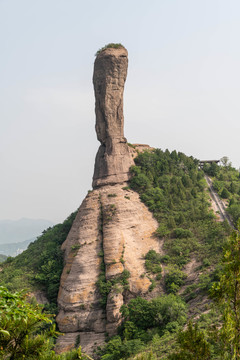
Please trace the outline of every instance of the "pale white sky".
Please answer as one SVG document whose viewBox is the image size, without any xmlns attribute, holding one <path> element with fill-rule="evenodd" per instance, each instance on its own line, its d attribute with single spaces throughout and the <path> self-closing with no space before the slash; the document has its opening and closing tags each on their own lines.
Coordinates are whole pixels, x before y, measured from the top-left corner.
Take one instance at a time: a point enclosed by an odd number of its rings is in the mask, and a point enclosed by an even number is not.
<svg viewBox="0 0 240 360">
<path fill-rule="evenodd" d="M 129 68 L 124 97 L 125 135 L 129 142 L 145 143 L 158 148 L 180 151 L 201 159 L 217 159 L 227 155 L 236 167 L 240 166 L 239 146 L 240 120 L 240 48 L 239 44 L 240 24 L 240 2 L 236 0 L 100 0 L 0 0 L 0 122 L 1 126 L 0 139 L 0 219 L 44 218 L 57 222 L 62 221 L 79 206 L 91 186 L 95 155 L 99 145 L 95 133 L 94 97 L 92 83 L 94 55 L 99 48 L 110 42 L 121 42 L 129 51 Z"/>
</svg>

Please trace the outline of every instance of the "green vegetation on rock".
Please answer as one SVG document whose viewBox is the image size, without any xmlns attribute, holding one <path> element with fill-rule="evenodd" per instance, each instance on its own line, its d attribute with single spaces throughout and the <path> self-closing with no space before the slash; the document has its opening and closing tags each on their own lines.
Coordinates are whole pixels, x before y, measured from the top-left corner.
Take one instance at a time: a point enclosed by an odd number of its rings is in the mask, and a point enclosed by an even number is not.
<svg viewBox="0 0 240 360">
<path fill-rule="evenodd" d="M 99 55 L 99 54 L 108 48 L 126 48 L 120 43 L 110 43 L 101 48 L 96 52 L 95 56 Z"/>
<path fill-rule="evenodd" d="M 121 309 L 124 319 L 123 323 L 119 330 L 119 335 L 112 338 L 110 340 L 100 353 L 101 359 L 108 360 L 126 359 L 145 349 L 150 341 L 156 341 L 156 339 L 165 338 L 167 337 L 172 339 L 172 334 L 177 334 L 176 331 L 183 326 L 186 320 L 186 306 L 184 302 L 181 298 L 171 294 L 155 298 L 150 301 L 148 301 L 140 297 L 131 300 L 127 305 L 123 305 Z"/>
<path fill-rule="evenodd" d="M 145 266 L 147 271 L 154 274 L 161 274 L 162 270 L 161 263 L 161 258 L 160 254 L 156 253 L 156 251 L 154 250 L 150 250 L 145 256 Z"/>
<path fill-rule="evenodd" d="M 112 279 L 110 280 L 106 280 L 105 271 L 105 265 L 103 261 L 102 260 L 101 267 L 101 271 L 97 282 L 96 283 L 98 290 L 101 295 L 101 305 L 104 309 L 106 308 L 107 300 L 108 295 L 113 288 L 116 292 L 122 292 L 127 289 L 128 289 L 128 279 L 130 275 L 129 271 L 125 269 L 120 275 L 116 276 Z"/>
<path fill-rule="evenodd" d="M 164 279 L 165 283 L 165 288 L 167 293 L 171 293 L 176 294 L 180 288 L 184 283 L 184 281 L 187 277 L 187 275 L 176 266 L 169 266 L 171 267 L 167 267 L 166 272 Z"/>
</svg>

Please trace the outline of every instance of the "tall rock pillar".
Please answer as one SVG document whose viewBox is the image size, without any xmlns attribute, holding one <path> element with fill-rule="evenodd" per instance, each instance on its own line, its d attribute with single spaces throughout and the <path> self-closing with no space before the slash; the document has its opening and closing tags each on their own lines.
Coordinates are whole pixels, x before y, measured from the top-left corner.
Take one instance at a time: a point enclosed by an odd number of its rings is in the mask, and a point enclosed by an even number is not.
<svg viewBox="0 0 240 360">
<path fill-rule="evenodd" d="M 127 50 L 123 47 L 117 48 L 108 48 L 102 51 L 97 55 L 94 66 L 93 82 L 94 86 L 95 96 L 96 130 L 98 140 L 101 142 L 98 152 L 96 156 L 93 180 L 93 189 L 104 185 L 113 185 L 118 183 L 122 183 L 129 180 L 129 167 L 134 164 L 128 148 L 127 142 L 124 136 L 123 96 L 124 86 L 127 74 L 128 62 L 128 55 Z"/>
<path fill-rule="evenodd" d="M 149 295 L 149 287 L 152 283 L 147 276 L 142 276 L 146 272 L 144 255 L 151 249 L 160 252 L 160 244 L 154 233 L 158 226 L 157 222 L 139 198 L 138 194 L 128 188 L 129 168 L 134 162 L 123 133 L 123 94 L 128 62 L 126 48 L 107 48 L 100 52 L 95 60 L 93 80 L 96 100 L 96 127 L 97 137 L 101 144 L 96 157 L 93 181 L 93 191 L 89 192 L 83 201 L 66 240 L 61 247 L 64 252 L 64 267 L 61 278 L 58 298 L 59 312 L 56 320 L 59 328 L 65 335 L 58 338 L 56 350 L 60 352 L 66 351 L 80 345 L 85 353 L 92 354 L 97 347 L 104 344 L 107 332 L 109 336 L 115 335 L 122 320 L 120 308 L 133 297 L 140 295 L 145 297 L 152 296 L 153 292 Z"/>
</svg>

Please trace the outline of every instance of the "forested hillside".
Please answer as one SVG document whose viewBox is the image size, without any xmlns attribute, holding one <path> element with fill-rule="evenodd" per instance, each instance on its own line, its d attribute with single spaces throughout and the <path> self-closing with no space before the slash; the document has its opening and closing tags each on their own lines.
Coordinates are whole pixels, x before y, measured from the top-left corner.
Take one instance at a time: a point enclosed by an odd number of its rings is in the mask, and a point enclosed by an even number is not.
<svg viewBox="0 0 240 360">
<path fill-rule="evenodd" d="M 73 213 L 61 224 L 56 225 L 44 231 L 35 242 L 31 243 L 26 251 L 15 257 L 8 257 L 4 264 L 2 264 L 0 275 L 0 285 L 4 285 L 11 291 L 18 291 L 24 289 L 32 291 L 41 290 L 45 293 L 50 304 L 46 306 L 56 313 L 56 304 L 60 278 L 63 266 L 63 256 L 60 248 L 62 243 L 66 238 L 77 212 Z"/>
<path fill-rule="evenodd" d="M 220 302 L 225 296 L 222 278 L 229 276 L 224 273 L 230 271 L 222 261 L 224 253 L 228 254 L 232 252 L 230 243 L 236 243 L 237 234 L 233 235 L 229 243 L 227 239 L 231 233 L 231 229 L 227 222 L 217 222 L 216 217 L 211 207 L 210 198 L 204 176 L 204 172 L 198 168 L 198 161 L 181 153 L 157 150 L 141 153 L 135 160 L 136 165 L 131 169 L 133 176 L 130 184 L 131 188 L 139 192 L 141 199 L 153 213 L 159 223 L 158 233 L 159 239 L 165 238 L 163 247 L 165 254 L 161 256 L 153 251 L 146 256 L 146 274 L 156 277 L 152 281 L 154 287 L 158 282 L 162 283 L 166 295 L 158 297 L 149 302 L 140 298 L 135 299 L 122 309 L 124 321 L 119 331 L 119 335 L 111 339 L 101 354 L 103 360 L 112 360 L 125 358 L 148 359 L 235 359 L 231 353 L 235 351 L 233 345 L 222 341 L 223 333 L 226 337 L 235 330 L 227 330 L 227 324 L 223 332 L 219 331 L 227 313 L 226 309 L 223 317 L 220 306 L 213 306 L 215 302 L 214 298 Z M 229 176 L 234 172 L 236 184 L 240 185 L 236 170 L 218 166 L 218 173 L 225 172 Z M 221 288 L 221 294 L 215 290 Z"/>
<path fill-rule="evenodd" d="M 108 344 L 94 355 L 104 360 L 136 359 L 140 360 L 157 359 L 240 359 L 239 339 L 240 327 L 240 290 L 239 277 L 240 269 L 239 232 L 233 232 L 227 222 L 219 222 L 211 207 L 210 197 L 204 175 L 204 170 L 213 180 L 214 187 L 225 201 L 236 227 L 240 213 L 240 185 L 239 172 L 231 167 L 229 162 L 220 166 L 214 165 L 205 166 L 203 170 L 199 169 L 197 160 L 182 153 L 157 150 L 140 153 L 135 160 L 135 166 L 131 167 L 132 178 L 128 187 L 138 192 L 141 199 L 153 213 L 159 224 L 156 233 L 163 245 L 162 254 L 151 249 L 145 257 L 145 272 L 142 276 L 150 277 L 152 283 L 150 292 L 154 289 L 161 289 L 158 295 L 149 301 L 140 297 L 133 299 L 121 309 L 123 322 L 118 331 L 118 335 L 108 339 Z M 37 289 L 44 290 L 50 303 L 45 310 L 56 311 L 56 300 L 63 263 L 60 247 L 69 232 L 76 213 L 73 213 L 65 222 L 47 230 L 24 252 L 15 258 L 10 258 L 1 266 L 0 283 L 11 291 L 27 288 L 33 291 Z M 53 356 L 44 359 L 55 359 Z"/>
<path fill-rule="evenodd" d="M 205 267 L 212 265 L 218 261 L 217 254 L 221 253 L 222 247 L 226 237 L 230 229 L 226 223 L 217 223 L 215 216 L 211 208 L 210 200 L 203 171 L 199 170 L 197 160 L 175 151 L 171 153 L 167 150 L 164 152 L 158 149 L 152 152 L 145 152 L 139 155 L 135 160 L 136 166 L 132 168 L 133 177 L 131 181 L 131 186 L 134 190 L 138 191 L 142 200 L 153 213 L 159 223 L 158 235 L 165 238 L 164 248 L 168 257 L 167 261 L 181 267 L 189 262 L 193 254 Z"/>
<path fill-rule="evenodd" d="M 216 164 L 206 165 L 204 166 L 204 170 L 207 174 L 213 178 L 213 186 L 225 203 L 227 207 L 228 212 L 232 218 L 235 225 L 235 227 L 240 216 L 240 175 L 239 171 L 232 167 L 230 162 L 227 157 L 222 157 L 222 166 L 217 166 Z"/>
</svg>

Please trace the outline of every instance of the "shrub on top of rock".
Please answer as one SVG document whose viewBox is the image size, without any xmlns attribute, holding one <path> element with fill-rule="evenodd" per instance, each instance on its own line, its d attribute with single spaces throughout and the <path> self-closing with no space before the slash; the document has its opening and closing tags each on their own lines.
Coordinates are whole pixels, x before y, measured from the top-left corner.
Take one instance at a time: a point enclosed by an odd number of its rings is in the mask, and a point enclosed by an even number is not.
<svg viewBox="0 0 240 360">
<path fill-rule="evenodd" d="M 126 48 L 120 43 L 110 43 L 101 48 L 96 52 L 95 56 L 99 55 L 100 53 L 108 48 Z"/>
</svg>

